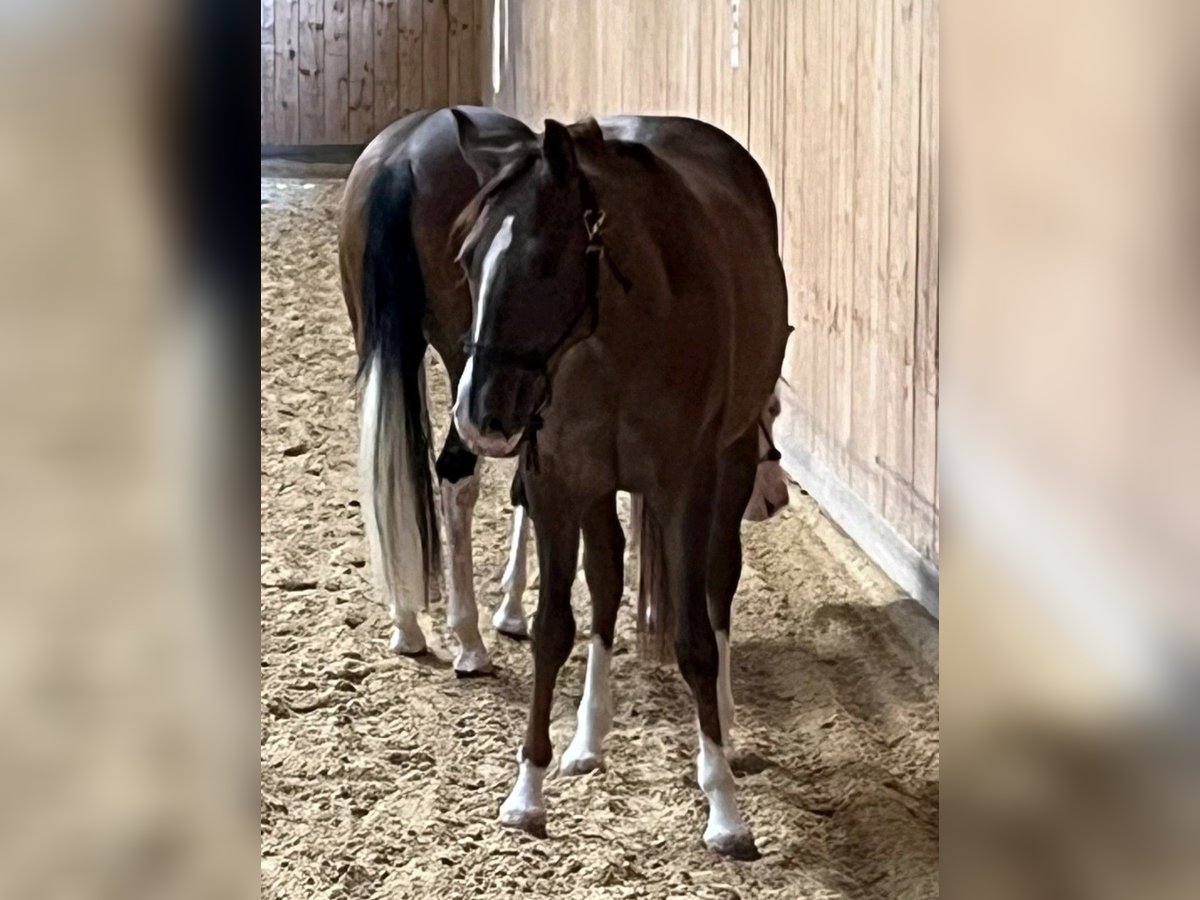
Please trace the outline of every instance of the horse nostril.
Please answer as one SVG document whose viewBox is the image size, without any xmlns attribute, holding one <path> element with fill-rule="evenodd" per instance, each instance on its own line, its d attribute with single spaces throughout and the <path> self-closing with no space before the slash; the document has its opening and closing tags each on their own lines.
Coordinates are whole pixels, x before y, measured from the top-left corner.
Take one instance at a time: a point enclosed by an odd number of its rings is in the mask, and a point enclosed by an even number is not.
<svg viewBox="0 0 1200 900">
<path fill-rule="evenodd" d="M 498 417 L 494 416 L 489 416 L 484 421 L 482 431 L 485 433 L 504 433 L 504 429 Z"/>
</svg>

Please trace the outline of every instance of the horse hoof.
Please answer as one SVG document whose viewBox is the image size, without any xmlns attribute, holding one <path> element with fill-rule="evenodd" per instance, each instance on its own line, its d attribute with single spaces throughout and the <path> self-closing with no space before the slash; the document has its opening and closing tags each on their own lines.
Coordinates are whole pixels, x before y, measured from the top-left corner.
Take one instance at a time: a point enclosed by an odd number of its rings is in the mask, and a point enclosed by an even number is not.
<svg viewBox="0 0 1200 900">
<path fill-rule="evenodd" d="M 503 826 L 522 830 L 538 838 L 547 838 L 546 823 L 546 812 L 544 808 L 537 807 L 529 808 L 506 801 L 500 810 L 499 821 Z"/>
<path fill-rule="evenodd" d="M 494 615 L 492 619 L 493 626 L 498 633 L 515 640 L 522 641 L 527 640 L 529 636 L 526 618 L 522 615 L 506 615 L 501 608 Z"/>
<path fill-rule="evenodd" d="M 588 751 L 573 753 L 569 747 L 560 761 L 560 774 L 568 776 L 580 776 L 603 768 L 603 758 L 601 754 Z"/>
<path fill-rule="evenodd" d="M 482 647 L 475 650 L 462 650 L 455 659 L 454 666 L 457 678 L 469 678 L 485 676 L 493 674 L 493 665 L 486 650 Z"/>
<path fill-rule="evenodd" d="M 421 656 L 427 652 L 427 645 L 423 635 L 419 628 L 405 630 L 394 626 L 391 633 L 389 648 L 393 654 L 402 656 L 411 657 Z"/>
<path fill-rule="evenodd" d="M 753 861 L 761 858 L 752 834 L 747 830 L 740 831 L 705 834 L 704 841 L 707 848 L 721 856 L 740 861 Z"/>
</svg>

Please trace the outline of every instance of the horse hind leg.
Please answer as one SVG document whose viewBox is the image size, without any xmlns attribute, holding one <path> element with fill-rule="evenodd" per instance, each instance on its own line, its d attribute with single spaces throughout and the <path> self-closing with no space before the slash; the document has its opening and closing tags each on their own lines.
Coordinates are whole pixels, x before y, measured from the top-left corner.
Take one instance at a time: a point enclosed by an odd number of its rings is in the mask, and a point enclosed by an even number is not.
<svg viewBox="0 0 1200 900">
<path fill-rule="evenodd" d="M 454 669 L 458 677 L 470 677 L 492 673 L 492 663 L 478 627 L 478 609 L 475 597 L 471 529 L 474 508 L 479 492 L 478 458 L 463 445 L 452 423 L 445 443 L 435 465 L 440 484 L 449 560 L 449 596 L 447 600 L 447 623 L 460 646 L 454 660 Z"/>
<path fill-rule="evenodd" d="M 708 550 L 708 609 L 718 648 L 718 708 L 721 722 L 722 746 L 727 758 L 733 759 L 732 729 L 735 723 L 735 708 L 732 689 L 730 637 L 732 604 L 742 571 L 742 547 L 740 535 L 740 523 L 748 498 L 755 488 L 756 479 L 754 454 L 757 436 L 754 430 L 733 446 L 719 469 L 717 497 Z"/>
<path fill-rule="evenodd" d="M 530 522 L 519 468 L 513 480 L 511 492 L 513 507 L 510 553 L 501 581 L 503 598 L 492 618 L 493 627 L 499 633 L 517 640 L 525 640 L 528 636 L 528 625 L 523 604 L 523 599 L 527 584 L 527 551 Z"/>
<path fill-rule="evenodd" d="M 623 589 L 623 558 L 625 539 L 618 515 L 614 495 L 601 501 L 588 512 L 582 523 L 584 546 L 584 569 L 593 605 L 592 635 L 590 641 L 584 688 L 577 715 L 577 728 L 573 739 L 560 760 L 560 773 L 567 775 L 581 775 L 603 766 L 603 741 L 612 725 L 612 709 L 610 667 L 615 624 Z"/>
<path fill-rule="evenodd" d="M 670 517 L 665 532 L 665 560 L 675 613 L 675 651 L 681 673 L 691 689 L 696 703 L 699 746 L 697 761 L 697 780 L 709 803 L 709 815 L 703 838 L 707 847 L 718 854 L 741 860 L 757 859 L 759 855 L 752 833 L 737 807 L 733 772 L 724 751 L 718 684 L 720 672 L 720 652 L 710 617 L 706 595 L 707 559 L 695 559 L 697 547 L 707 549 L 714 512 L 713 479 L 707 479 L 705 484 L 694 486 L 693 497 Z"/>
</svg>

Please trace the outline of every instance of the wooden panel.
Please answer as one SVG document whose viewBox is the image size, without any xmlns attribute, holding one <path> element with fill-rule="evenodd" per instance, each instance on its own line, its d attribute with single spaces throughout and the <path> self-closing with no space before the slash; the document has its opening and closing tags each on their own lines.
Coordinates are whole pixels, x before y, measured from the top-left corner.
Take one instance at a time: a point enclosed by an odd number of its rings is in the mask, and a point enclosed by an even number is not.
<svg viewBox="0 0 1200 900">
<path fill-rule="evenodd" d="M 396 120 L 400 104 L 399 49 L 399 0 L 375 0 L 373 24 L 374 32 L 374 110 L 373 131 L 377 133 Z"/>
<path fill-rule="evenodd" d="M 275 0 L 260 0 L 260 143 L 264 144 L 271 143 L 274 137 L 275 103 Z"/>
<path fill-rule="evenodd" d="M 356 142 L 367 142 L 374 134 L 374 28 L 373 24 L 374 0 L 347 0 L 349 25 L 349 65 L 350 69 L 348 122 L 350 140 Z"/>
<path fill-rule="evenodd" d="M 854 372 L 850 343 L 851 337 L 850 317 L 853 310 L 854 233 L 854 170 L 855 160 L 857 5 L 838 1 L 834 4 L 833 49 L 833 116 L 830 140 L 832 167 L 831 262 L 831 286 L 826 313 L 827 329 L 827 381 L 828 411 L 824 422 L 829 438 L 828 452 L 833 473 L 850 484 L 851 401 Z"/>
<path fill-rule="evenodd" d="M 299 0 L 275 0 L 275 63 L 274 67 L 275 107 L 273 143 L 298 143 L 300 139 L 299 92 L 298 76 Z"/>
<path fill-rule="evenodd" d="M 391 122 L 410 113 L 426 107 L 423 50 L 424 45 L 423 0 L 399 0 L 397 12 L 398 42 L 398 95 L 397 106 L 391 115 Z"/>
<path fill-rule="evenodd" d="M 447 0 L 424 0 L 423 9 L 422 44 L 423 76 L 422 106 L 431 109 L 447 106 L 449 100 L 448 55 L 448 13 Z"/>
<path fill-rule="evenodd" d="M 938 556 L 937 473 L 938 360 L 938 72 L 938 0 L 924 0 L 926 8 L 921 20 L 920 116 L 917 223 L 917 268 L 915 306 L 914 353 L 913 482 L 916 506 L 926 545 L 917 548 Z"/>
<path fill-rule="evenodd" d="M 881 432 L 894 424 L 883 420 L 886 407 L 881 401 L 880 331 L 881 299 L 886 296 L 885 265 L 888 220 L 887 149 L 890 143 L 890 0 L 859 0 L 858 7 L 855 86 L 856 92 L 854 139 L 854 209 L 853 306 L 849 317 L 852 376 L 850 404 L 850 486 L 874 509 L 882 509 L 882 474 L 877 461 Z"/>
<path fill-rule="evenodd" d="M 300 9 L 298 66 L 300 115 L 300 143 L 324 143 L 325 108 L 323 75 L 324 59 L 324 0 L 301 0 Z"/>
<path fill-rule="evenodd" d="M 325 5 L 324 52 L 325 92 L 325 142 L 339 144 L 350 143 L 349 115 L 349 31 L 348 0 L 324 0 Z"/>
<path fill-rule="evenodd" d="M 787 104 L 785 77 L 787 44 L 777 39 L 786 27 L 786 0 L 760 0 L 755 6 L 749 36 L 753 51 L 752 64 L 750 68 L 750 88 L 753 101 L 749 117 L 749 149 L 764 170 L 777 204 L 781 204 Z M 797 10 L 797 18 L 802 19 L 802 10 Z M 803 106 L 797 103 L 797 114 Z"/>
<path fill-rule="evenodd" d="M 787 65 L 788 93 L 794 104 L 785 118 L 788 150 L 785 165 L 789 187 L 784 209 L 786 250 L 785 259 L 793 300 L 791 320 L 796 329 L 788 351 L 801 357 L 789 369 L 793 387 L 803 402 L 806 415 L 801 418 L 802 438 L 826 459 L 834 457 L 830 426 L 830 393 L 840 382 L 831 378 L 832 335 L 834 322 L 833 273 L 834 162 L 830 147 L 835 119 L 834 86 L 835 21 L 831 0 L 812 0 L 802 6 L 789 4 L 786 25 L 787 45 L 793 49 Z"/>
<path fill-rule="evenodd" d="M 449 103 L 454 104 L 478 104 L 480 100 L 480 91 L 478 67 L 479 57 L 478 25 L 476 18 L 477 0 L 451 0 L 449 7 L 448 67 L 449 87 Z"/>
<path fill-rule="evenodd" d="M 915 294 L 917 287 L 917 180 L 920 115 L 920 32 L 914 25 L 914 7 L 919 18 L 920 0 L 894 0 L 892 13 L 891 112 L 890 139 L 887 266 L 885 272 L 886 302 L 880 344 L 880 383 L 885 395 L 884 440 L 879 448 L 884 473 L 882 514 L 916 547 L 920 538 L 914 515 L 914 492 L 912 483 L 914 402 L 913 403 Z"/>
</svg>

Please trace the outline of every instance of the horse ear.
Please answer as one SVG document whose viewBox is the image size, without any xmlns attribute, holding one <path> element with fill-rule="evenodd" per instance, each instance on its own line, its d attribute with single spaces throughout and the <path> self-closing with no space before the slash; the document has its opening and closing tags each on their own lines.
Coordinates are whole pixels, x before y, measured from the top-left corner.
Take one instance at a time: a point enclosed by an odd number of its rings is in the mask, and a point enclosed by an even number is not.
<svg viewBox="0 0 1200 900">
<path fill-rule="evenodd" d="M 543 138 L 542 152 L 554 177 L 561 183 L 566 182 L 577 167 L 577 162 L 574 141 L 567 127 L 556 121 L 547 119 L 545 123 L 545 130 Z"/>
<path fill-rule="evenodd" d="M 603 152 L 604 138 L 601 128 L 594 117 L 589 116 L 571 125 L 568 129 L 573 139 L 577 152 L 582 152 L 586 154 L 595 154 Z"/>
<path fill-rule="evenodd" d="M 457 128 L 458 143 L 462 156 L 475 173 L 480 185 L 486 184 L 506 164 L 523 153 L 531 152 L 536 146 L 536 136 L 519 120 L 507 118 L 499 127 L 493 121 L 483 126 L 464 110 L 456 107 L 451 109 Z"/>
</svg>

